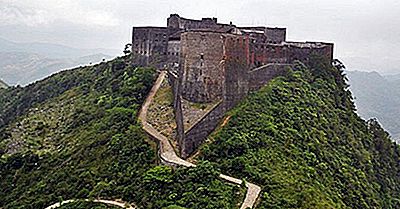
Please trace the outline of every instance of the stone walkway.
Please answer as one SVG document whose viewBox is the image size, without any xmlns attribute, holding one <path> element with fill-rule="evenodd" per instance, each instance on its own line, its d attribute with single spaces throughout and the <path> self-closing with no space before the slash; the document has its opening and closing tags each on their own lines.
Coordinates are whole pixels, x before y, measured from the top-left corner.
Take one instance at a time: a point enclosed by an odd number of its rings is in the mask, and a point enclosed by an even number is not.
<svg viewBox="0 0 400 209">
<path fill-rule="evenodd" d="M 87 199 L 83 200 L 88 202 L 91 201 L 97 203 L 102 203 L 110 205 L 112 205 L 123 208 L 128 209 L 135 209 L 134 207 L 124 202 L 121 202 L 109 200 L 100 200 L 102 199 L 92 200 Z M 54 209 L 59 207 L 65 204 L 71 203 L 79 200 L 64 200 L 66 201 L 59 202 L 45 208 L 46 209 Z"/>
<path fill-rule="evenodd" d="M 160 87 L 166 75 L 166 71 L 162 71 L 156 81 L 144 103 L 139 114 L 139 120 L 142 122 L 143 128 L 148 134 L 159 141 L 159 145 L 160 147 L 158 152 L 162 162 L 169 165 L 176 166 L 176 165 L 188 167 L 195 167 L 196 165 L 192 163 L 188 162 L 177 156 L 172 146 L 167 138 L 161 134 L 153 127 L 147 122 L 147 112 L 149 107 L 152 102 L 155 95 L 157 91 Z M 257 185 L 250 183 L 246 182 L 247 191 L 246 196 L 241 206 L 241 209 L 253 208 L 258 197 L 262 189 Z M 222 174 L 220 174 L 220 178 L 232 183 L 240 185 L 243 183 L 242 180 Z"/>
<path fill-rule="evenodd" d="M 175 152 L 172 146 L 169 142 L 167 138 L 160 133 L 152 126 L 147 122 L 147 112 L 150 105 L 157 91 L 160 87 L 166 75 L 166 71 L 162 71 L 157 79 L 141 109 L 139 115 L 139 119 L 142 123 L 143 129 L 150 135 L 159 141 L 159 148 L 158 153 L 163 163 L 168 165 L 175 166 L 195 167 L 196 165 L 185 160 L 179 157 Z M 260 187 L 252 183 L 246 182 L 247 191 L 246 196 L 240 208 L 240 209 L 253 208 L 258 197 L 261 191 Z M 127 203 L 109 200 L 103 200 L 99 199 L 97 200 L 93 200 L 93 202 L 103 203 L 129 209 L 133 209 L 135 208 Z M 219 177 L 231 183 L 240 185 L 244 182 L 239 179 L 222 174 L 220 174 Z M 44 209 L 54 209 L 60 207 L 61 205 L 77 201 L 78 200 L 66 200 L 47 207 Z M 83 201 L 91 201 L 86 199 Z"/>
</svg>

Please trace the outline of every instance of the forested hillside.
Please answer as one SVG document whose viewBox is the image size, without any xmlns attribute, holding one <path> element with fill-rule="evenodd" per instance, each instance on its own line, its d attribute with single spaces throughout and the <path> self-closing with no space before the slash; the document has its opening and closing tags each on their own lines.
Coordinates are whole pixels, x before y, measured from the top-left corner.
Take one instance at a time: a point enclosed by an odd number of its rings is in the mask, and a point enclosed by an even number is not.
<svg viewBox="0 0 400 209">
<path fill-rule="evenodd" d="M 150 68 L 136 68 L 131 65 L 128 56 L 99 64 L 62 72 L 23 88 L 15 87 L 0 90 L 0 208 L 43 208 L 61 200 L 95 198 L 115 200 L 120 199 L 135 204 L 141 208 L 161 208 L 175 205 L 190 208 L 234 208 L 243 200 L 243 188 L 228 184 L 218 178 L 219 171 L 209 163 L 205 162 L 193 169 L 181 168 L 174 169 L 163 166 L 157 166 L 156 145 L 145 134 L 137 120 L 137 114 L 141 105 L 153 84 L 157 72 Z"/>
<path fill-rule="evenodd" d="M 202 147 L 198 160 L 208 160 L 225 172 L 234 176 L 247 176 L 249 181 L 259 184 L 263 189 L 259 208 L 362 208 L 400 208 L 400 147 L 390 140 L 387 134 L 375 120 L 364 121 L 356 114 L 354 105 L 339 63 L 334 67 L 320 60 L 314 60 L 309 67 L 299 64 L 285 77 L 276 78 L 260 91 L 250 96 L 237 107 L 230 112 L 223 125 L 209 137 L 210 143 Z"/>
</svg>

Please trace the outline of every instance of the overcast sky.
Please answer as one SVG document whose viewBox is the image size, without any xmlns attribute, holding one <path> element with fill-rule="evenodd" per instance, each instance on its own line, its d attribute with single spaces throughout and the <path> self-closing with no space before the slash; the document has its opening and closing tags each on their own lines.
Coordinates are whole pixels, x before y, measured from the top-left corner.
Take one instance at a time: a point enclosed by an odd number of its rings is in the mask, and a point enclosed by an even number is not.
<svg viewBox="0 0 400 209">
<path fill-rule="evenodd" d="M 0 37 L 13 41 L 22 42 L 42 42 L 57 43 L 80 48 L 110 48 L 123 49 L 124 44 L 130 42 L 132 26 L 143 26 L 148 25 L 165 26 L 167 17 L 172 13 L 177 13 L 184 17 L 198 19 L 202 17 L 218 17 L 219 22 L 227 23 L 231 21 L 237 25 L 259 25 L 288 27 L 288 40 L 301 41 L 326 41 L 335 43 L 335 56 L 343 61 L 349 69 L 366 70 L 375 70 L 381 72 L 400 72 L 400 17 L 400 1 L 396 0 L 242 0 L 107 0 L 0 0 Z"/>
</svg>

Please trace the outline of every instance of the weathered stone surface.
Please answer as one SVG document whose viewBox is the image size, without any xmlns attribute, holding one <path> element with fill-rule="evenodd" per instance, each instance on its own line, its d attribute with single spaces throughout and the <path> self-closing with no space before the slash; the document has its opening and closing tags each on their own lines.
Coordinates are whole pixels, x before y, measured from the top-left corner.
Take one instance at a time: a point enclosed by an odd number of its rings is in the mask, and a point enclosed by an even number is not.
<svg viewBox="0 0 400 209">
<path fill-rule="evenodd" d="M 270 80 L 278 76 L 284 75 L 293 62 L 298 60 L 306 64 L 312 55 L 317 55 L 333 60 L 333 44 L 316 42 L 286 42 L 286 28 L 250 27 L 238 27 L 232 24 L 224 24 L 218 23 L 216 18 L 204 18 L 200 20 L 185 19 L 174 13 L 167 19 L 167 27 L 134 27 L 132 49 L 134 61 L 142 65 L 170 69 L 169 82 L 172 88 L 174 100 L 174 109 L 176 125 L 176 140 L 182 156 L 187 157 L 199 147 L 211 132 L 215 129 L 226 112 L 232 108 L 246 96 L 249 92 L 258 90 Z M 192 102 L 199 103 L 218 104 L 206 111 L 183 111 L 182 99 Z M 185 125 L 185 121 L 189 121 L 189 125 Z"/>
<path fill-rule="evenodd" d="M 208 136 L 217 126 L 220 121 L 224 115 L 226 111 L 223 101 L 218 103 L 201 118 L 195 124 L 185 131 L 184 139 L 181 146 L 181 157 L 186 158 L 191 154 L 201 145 Z"/>
<path fill-rule="evenodd" d="M 211 32 L 185 32 L 181 38 L 181 56 L 180 69 L 182 72 L 182 97 L 193 102 L 211 102 L 222 98 L 222 89 L 224 81 L 224 73 L 221 64 L 224 53 L 224 41 L 221 37 L 221 33 Z"/>
<path fill-rule="evenodd" d="M 160 68 L 164 68 L 172 63 L 179 63 L 182 51 L 186 48 L 181 46 L 181 39 L 188 33 L 193 33 L 206 34 L 206 41 L 202 43 L 202 48 L 188 52 L 196 53 L 190 56 L 199 56 L 198 51 L 203 49 L 201 53 L 207 54 L 219 52 L 211 52 L 216 47 L 220 47 L 220 39 L 213 37 L 214 33 L 205 33 L 208 32 L 222 33 L 226 35 L 231 34 L 242 36 L 249 41 L 246 43 L 247 57 L 253 67 L 258 67 L 270 63 L 291 63 L 295 60 L 306 62 L 310 54 L 318 54 L 332 59 L 333 53 L 333 44 L 316 42 L 286 42 L 286 28 L 254 27 L 238 27 L 232 24 L 224 24 L 218 23 L 216 18 L 203 18 L 200 20 L 194 20 L 183 18 L 176 14 L 172 14 L 167 21 L 167 27 L 134 27 L 132 38 L 132 52 L 135 58 L 134 62 L 143 65 L 153 65 Z"/>
</svg>

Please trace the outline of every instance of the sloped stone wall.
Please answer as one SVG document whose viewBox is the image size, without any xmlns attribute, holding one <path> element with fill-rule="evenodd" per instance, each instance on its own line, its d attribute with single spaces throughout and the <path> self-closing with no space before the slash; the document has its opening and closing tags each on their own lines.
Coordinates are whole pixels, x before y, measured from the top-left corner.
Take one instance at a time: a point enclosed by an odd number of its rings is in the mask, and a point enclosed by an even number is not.
<svg viewBox="0 0 400 209">
<path fill-rule="evenodd" d="M 185 132 L 184 138 L 183 142 L 181 146 L 181 157 L 186 158 L 191 154 L 203 143 L 211 132 L 216 128 L 226 112 L 226 109 L 222 101 L 217 104 L 195 124 Z"/>
</svg>

